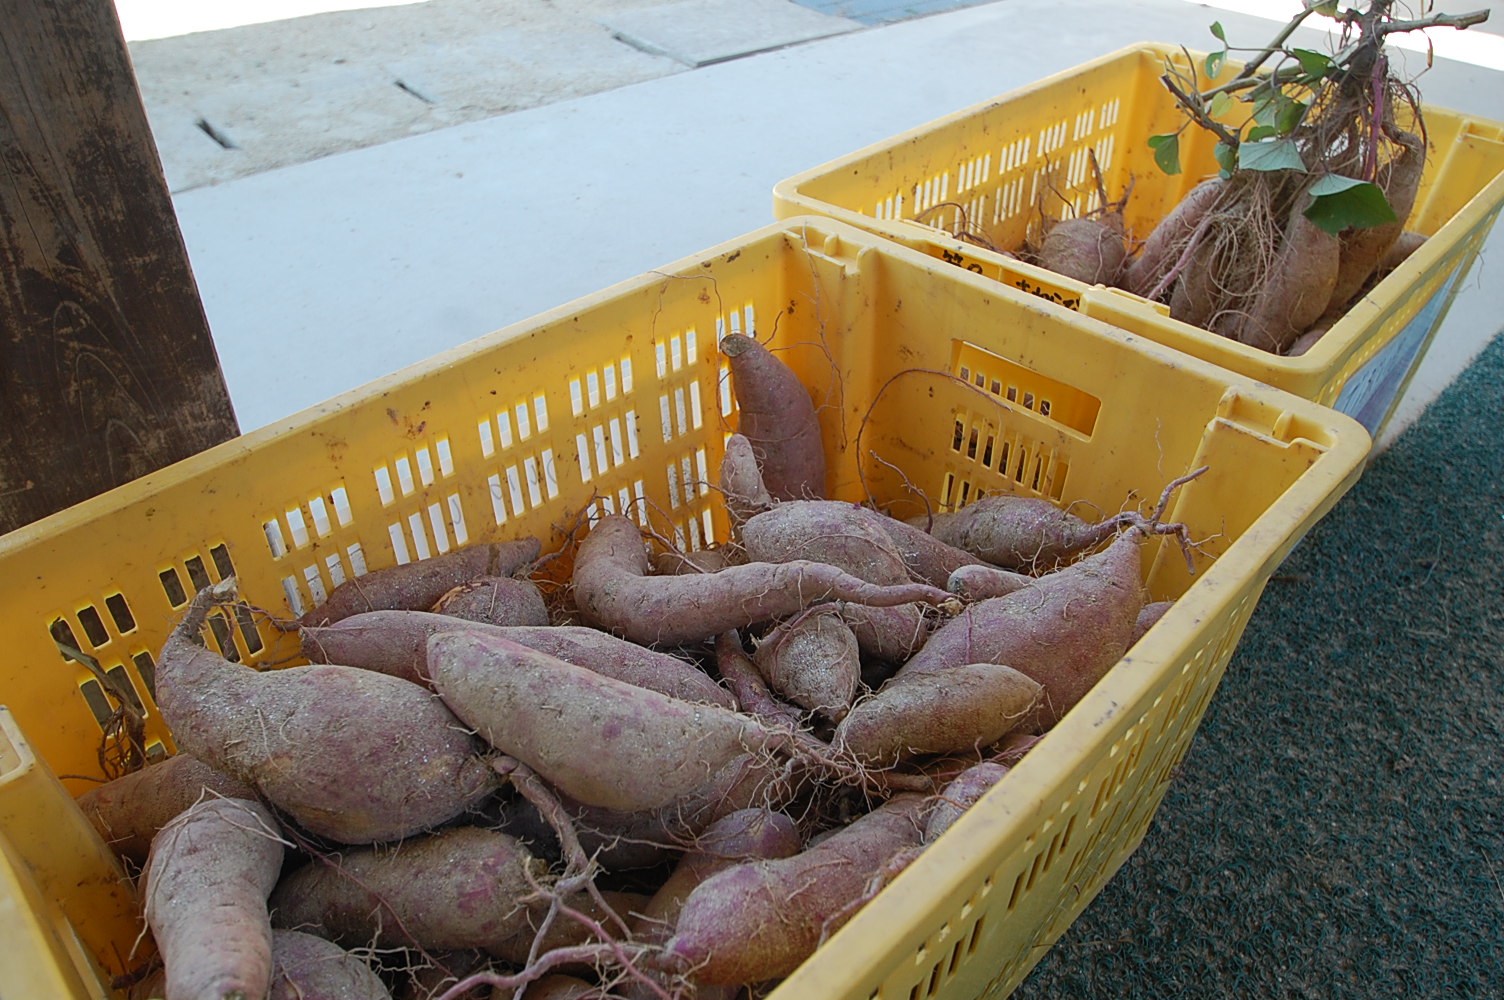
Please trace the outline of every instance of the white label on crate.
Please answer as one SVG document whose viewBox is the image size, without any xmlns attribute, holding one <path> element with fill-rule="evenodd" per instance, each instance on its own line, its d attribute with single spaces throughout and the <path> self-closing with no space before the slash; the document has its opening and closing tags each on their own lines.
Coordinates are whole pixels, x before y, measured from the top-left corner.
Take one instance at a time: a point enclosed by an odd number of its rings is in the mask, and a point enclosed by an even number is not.
<svg viewBox="0 0 1504 1000">
<path fill-rule="evenodd" d="M 1458 267 L 1441 288 L 1436 291 L 1390 343 L 1371 359 L 1348 380 L 1334 405 L 1334 409 L 1356 419 L 1373 435 L 1383 420 L 1427 339 L 1462 270 Z"/>
</svg>

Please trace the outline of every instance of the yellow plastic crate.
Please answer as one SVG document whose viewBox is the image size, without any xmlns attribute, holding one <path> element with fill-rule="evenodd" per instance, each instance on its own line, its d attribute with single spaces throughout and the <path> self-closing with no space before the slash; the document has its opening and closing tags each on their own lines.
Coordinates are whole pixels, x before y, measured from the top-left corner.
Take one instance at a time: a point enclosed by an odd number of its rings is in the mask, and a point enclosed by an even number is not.
<svg viewBox="0 0 1504 1000">
<path fill-rule="evenodd" d="M 1423 106 L 1431 149 L 1428 164 L 1408 227 L 1430 237 L 1423 248 L 1376 286 L 1304 356 L 1280 357 L 1170 318 L 1167 307 L 1117 289 L 1082 283 L 950 235 L 966 228 L 984 233 L 998 250 L 1018 250 L 1039 221 L 1041 204 L 1053 218 L 1100 204 L 1088 155 L 1094 151 L 1110 200 L 1132 185 L 1124 220 L 1130 233 L 1141 240 L 1200 179 L 1216 173 L 1213 136 L 1194 126 L 1181 135 L 1182 174 L 1168 177 L 1156 167 L 1146 141 L 1151 135 L 1174 131 L 1184 119 L 1160 80 L 1167 62 L 1187 70 L 1186 56 L 1178 47 L 1144 42 L 929 123 L 779 182 L 774 191 L 775 217 L 818 214 L 846 221 L 941 259 L 1079 310 L 1121 328 L 1355 416 L 1376 437 L 1403 393 L 1504 204 L 1504 124 Z M 1201 67 L 1204 54 L 1192 52 L 1195 67 Z"/>
<path fill-rule="evenodd" d="M 1145 552 L 1146 582 L 1155 598 L 1180 598 L 1173 610 L 1007 779 L 773 995 L 781 1000 L 1002 996 L 1014 986 L 1140 841 L 1272 570 L 1357 477 L 1370 443 L 1349 418 L 834 221 L 811 217 L 775 225 L 495 333 L 0 538 L 0 607 L 5 608 L 0 694 L 11 752 L 0 745 L 0 921 L 42 946 L 8 958 L 0 993 L 20 982 L 54 982 L 49 995 L 96 996 L 103 978 L 125 971 L 135 928 L 121 919 L 119 875 L 99 848 L 49 831 L 79 828 L 71 800 L 97 775 L 111 709 L 94 674 L 60 653 L 59 640 L 130 683 L 144 707 L 152 753 L 172 750 L 151 702 L 152 660 L 193 589 L 234 572 L 248 601 L 281 616 L 301 610 L 344 577 L 478 540 L 537 533 L 553 551 L 580 512 L 626 511 L 687 547 L 705 547 L 727 533 L 711 480 L 737 417 L 716 340 L 729 330 L 769 339 L 812 388 L 822 408 L 834 495 L 917 511 L 909 483 L 952 505 L 983 491 L 1008 490 L 1112 510 L 1155 501 L 1168 479 L 1205 463 L 1211 471 L 1181 490 L 1171 513 L 1206 541 L 1192 577 L 1178 549 L 1153 540 Z M 227 655 L 258 665 L 285 662 L 290 638 L 250 615 L 215 618 L 210 636 Z"/>
</svg>

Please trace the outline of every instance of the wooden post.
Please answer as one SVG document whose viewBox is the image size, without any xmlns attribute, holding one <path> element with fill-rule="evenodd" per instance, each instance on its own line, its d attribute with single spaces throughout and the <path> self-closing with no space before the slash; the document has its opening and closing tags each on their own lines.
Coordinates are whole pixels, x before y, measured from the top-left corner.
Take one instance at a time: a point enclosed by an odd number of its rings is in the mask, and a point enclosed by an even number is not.
<svg viewBox="0 0 1504 1000">
<path fill-rule="evenodd" d="M 238 429 L 112 0 L 6 0 L 0 7 L 0 534 L 234 437 Z"/>
</svg>

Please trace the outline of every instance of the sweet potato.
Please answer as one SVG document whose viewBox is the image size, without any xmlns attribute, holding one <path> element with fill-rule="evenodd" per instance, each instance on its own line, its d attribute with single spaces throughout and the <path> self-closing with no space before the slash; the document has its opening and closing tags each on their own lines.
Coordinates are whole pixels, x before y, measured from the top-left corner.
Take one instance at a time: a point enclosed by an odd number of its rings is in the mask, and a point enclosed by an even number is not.
<svg viewBox="0 0 1504 1000">
<path fill-rule="evenodd" d="M 545 929 L 542 925 L 544 907 L 529 912 L 527 926 L 505 941 L 488 949 L 491 954 L 511 965 L 525 966 L 531 953 L 536 949 L 538 953 L 583 944 L 597 939 L 589 926 L 566 914 L 559 914 Z M 607 890 L 601 890 L 599 902 L 591 894 L 582 893 L 564 900 L 570 909 L 613 931 L 618 931 L 618 921 L 626 922 L 630 915 L 646 905 L 649 898 L 646 894 Z M 601 907 L 602 902 L 611 909 L 609 913 Z"/>
<path fill-rule="evenodd" d="M 730 813 L 706 828 L 643 907 L 638 910 L 633 926 L 634 938 L 646 941 L 665 941 L 670 937 L 684 902 L 695 888 L 717 872 L 752 859 L 773 859 L 789 857 L 801 850 L 802 840 L 796 823 L 785 814 L 762 808 L 747 808 Z"/>
<path fill-rule="evenodd" d="M 856 504 L 817 500 L 782 503 L 748 520 L 741 529 L 742 544 L 750 560 L 768 563 L 788 563 L 800 560 L 811 560 L 828 565 L 867 582 L 883 586 L 907 585 L 912 577 L 898 548 L 879 522 L 886 517 Z M 922 642 L 929 629 L 922 608 L 916 604 L 877 608 L 849 606 L 842 610 L 864 654 L 893 662 L 903 662 Z"/>
<path fill-rule="evenodd" d="M 1425 146 L 1418 135 L 1398 130 L 1396 137 L 1401 151 L 1381 169 L 1378 181 L 1396 218 L 1391 222 L 1361 229 L 1344 231 L 1340 236 L 1340 254 L 1338 271 L 1325 317 L 1333 322 L 1349 309 L 1353 300 L 1368 281 L 1380 268 L 1387 255 L 1400 239 L 1414 203 L 1425 166 Z"/>
<path fill-rule="evenodd" d="M 157 703 L 181 750 L 248 785 L 311 832 L 343 843 L 369 843 L 400 838 L 448 822 L 492 793 L 497 780 L 479 755 L 483 747 L 432 692 L 402 679 L 352 667 L 316 665 L 258 672 L 195 644 L 210 604 L 231 588 L 202 590 L 165 644 L 157 665 Z"/>
<path fill-rule="evenodd" d="M 1133 631 L 1130 636 L 1129 646 L 1135 645 L 1162 616 L 1173 606 L 1174 602 L 1166 600 L 1152 602 L 1145 604 L 1136 617 Z"/>
<path fill-rule="evenodd" d="M 683 903 L 674 934 L 665 947 L 667 965 L 703 985 L 725 985 L 756 983 L 787 976 L 814 951 L 820 941 L 854 913 L 870 881 L 892 857 L 919 844 L 926 799 L 917 795 L 899 795 L 808 849 L 788 858 L 748 862 L 717 873 L 697 886 Z"/>
<path fill-rule="evenodd" d="M 1051 225 L 1040 247 L 1038 258 L 1039 266 L 1088 284 L 1115 284 L 1127 254 L 1120 216 L 1112 214 L 1105 217 L 1084 217 L 1060 220 Z"/>
<path fill-rule="evenodd" d="M 284 851 L 281 829 L 268 810 L 253 800 L 218 798 L 197 803 L 164 826 L 153 840 L 145 872 L 144 911 L 166 969 L 166 996 L 171 1000 L 187 998 L 210 1000 L 248 1000 L 267 996 L 272 974 L 272 930 L 266 903 L 282 866 Z"/>
<path fill-rule="evenodd" d="M 726 549 L 719 547 L 682 552 L 670 551 L 654 553 L 651 558 L 652 575 L 694 575 L 717 572 L 728 567 L 735 562 Z"/>
<path fill-rule="evenodd" d="M 626 811 L 645 810 L 669 805 L 705 786 L 721 769 L 746 753 L 772 749 L 776 736 L 754 720 L 717 706 L 687 702 L 590 672 L 508 640 L 473 630 L 437 633 L 429 641 L 428 662 L 438 691 L 453 712 L 492 746 L 528 765 L 560 792 L 582 803 Z"/>
<path fill-rule="evenodd" d="M 978 662 L 1007 664 L 1044 685 L 1044 699 L 1027 724 L 1034 732 L 1053 725 L 1120 659 L 1127 648 L 1139 610 L 1143 607 L 1140 555 L 1143 532 L 1135 526 L 1122 533 L 1107 549 L 1037 579 L 1032 585 L 1009 595 L 972 604 L 932 635 L 926 645 L 900 671 L 895 681 L 910 673 L 937 671 Z"/>
<path fill-rule="evenodd" d="M 1112 537 L 1120 526 L 1116 519 L 1108 519 L 1093 525 L 1043 499 L 1003 494 L 984 497 L 952 513 L 937 513 L 929 517 L 910 519 L 910 524 L 927 530 L 941 541 L 967 551 L 989 564 L 1011 570 L 1034 572 L 1046 571 Z"/>
<path fill-rule="evenodd" d="M 833 742 L 868 765 L 887 766 L 914 755 L 972 750 L 995 742 L 1030 719 L 1042 699 L 1044 687 L 1021 672 L 1000 663 L 978 662 L 947 667 L 943 672 L 901 670 L 873 696 L 858 702 L 837 728 Z"/>
<path fill-rule="evenodd" d="M 988 565 L 977 564 L 959 567 L 951 574 L 946 583 L 946 589 L 967 601 L 977 601 L 1006 595 L 1022 589 L 1033 581 L 1034 577 Z"/>
<path fill-rule="evenodd" d="M 929 517 L 915 518 L 915 525 L 872 510 L 872 521 L 888 535 L 913 578 L 938 587 L 946 587 L 950 578 L 957 570 L 967 566 L 989 566 L 985 561 L 966 551 L 941 541 L 920 525 L 929 523 Z"/>
<path fill-rule="evenodd" d="M 1221 195 L 1225 182 L 1220 178 L 1211 178 L 1196 185 L 1151 232 L 1138 255 L 1129 262 L 1121 282 L 1126 290 L 1143 297 L 1154 298 L 1154 293 L 1176 266 L 1186 245 Z"/>
<path fill-rule="evenodd" d="M 729 630 L 716 637 L 714 647 L 717 667 L 724 682 L 731 688 L 739 709 L 775 725 L 797 727 L 800 723 L 798 710 L 777 699 L 772 693 L 756 664 L 743 647 L 740 635 L 736 630 Z"/>
<path fill-rule="evenodd" d="M 832 721 L 844 718 L 855 698 L 861 674 L 861 659 L 857 639 L 836 608 L 817 608 L 801 614 L 778 626 L 760 642 L 753 659 L 771 689 L 790 702 Z"/>
<path fill-rule="evenodd" d="M 574 598 L 584 620 L 645 645 L 698 642 L 730 629 L 787 616 L 829 599 L 883 607 L 917 602 L 943 603 L 954 598 L 945 592 L 922 584 L 883 586 L 870 584 L 826 564 L 802 560 L 775 564 L 754 562 L 730 567 L 718 573 L 695 576 L 648 577 L 648 557 L 636 525 L 618 514 L 603 517 L 580 544 L 573 574 Z"/>
<path fill-rule="evenodd" d="M 483 576 L 447 591 L 434 605 L 432 610 L 437 613 L 471 621 L 501 626 L 546 626 L 550 624 L 548 609 L 536 584 L 503 576 Z"/>
<path fill-rule="evenodd" d="M 826 494 L 826 460 L 819 423 L 811 395 L 791 369 L 754 339 L 737 333 L 722 337 L 719 351 L 728 358 L 733 389 L 738 405 L 738 431 L 749 440 L 768 494 L 776 500 L 823 498 Z"/>
<path fill-rule="evenodd" d="M 333 589 L 323 603 L 306 612 L 298 622 L 302 625 L 326 625 L 357 613 L 375 610 L 428 610 L 451 589 L 481 576 L 508 576 L 539 557 L 542 545 L 537 538 L 525 538 L 506 542 L 467 546 L 422 560 L 383 568 L 346 581 Z"/>
<path fill-rule="evenodd" d="M 1281 354 L 1323 316 L 1332 300 L 1338 277 L 1341 254 L 1341 241 L 1336 235 L 1325 232 L 1303 214 L 1307 196 L 1301 195 L 1291 212 L 1273 264 L 1247 309 L 1224 329 L 1216 330 L 1242 343 Z"/>
<path fill-rule="evenodd" d="M 523 899 L 533 894 L 535 883 L 548 883 L 547 870 L 514 837 L 477 827 L 458 825 L 392 845 L 350 849 L 333 858 L 312 861 L 282 877 L 271 897 L 273 923 L 278 928 L 308 931 L 343 945 L 378 943 L 390 947 L 417 946 L 426 949 L 487 949 L 500 946 L 530 927 L 528 909 Z"/>
<path fill-rule="evenodd" d="M 752 443 L 745 434 L 737 433 L 728 437 L 719 477 L 719 483 L 730 520 L 735 529 L 751 517 L 770 508 L 774 502 L 765 485 Z"/>
<path fill-rule="evenodd" d="M 432 688 L 427 666 L 428 637 L 440 632 L 472 627 L 508 639 L 600 674 L 687 700 L 733 707 L 733 697 L 696 666 L 672 655 L 631 643 L 599 630 L 582 626 L 491 626 L 478 623 L 459 622 L 447 616 L 427 612 L 391 611 L 362 613 L 330 626 L 302 629 L 303 654 L 315 662 L 334 662 L 390 674 Z"/>
<path fill-rule="evenodd" d="M 938 797 L 938 801 L 929 811 L 922 840 L 926 844 L 932 843 L 989 790 L 1001 780 L 1010 770 L 1009 766 L 993 761 L 983 761 L 967 769 L 948 782 Z"/>
<path fill-rule="evenodd" d="M 272 936 L 272 971 L 271 987 L 267 1000 L 391 1000 L 391 995 L 382 981 L 365 962 L 331 942 L 317 936 L 296 931 L 274 930 Z"/>
<path fill-rule="evenodd" d="M 181 753 L 86 791 L 77 800 L 77 804 L 105 841 L 122 857 L 137 863 L 145 859 L 155 834 L 173 818 L 200 800 L 215 797 L 254 799 L 256 793 L 249 785 L 215 769 L 186 753 Z"/>
</svg>

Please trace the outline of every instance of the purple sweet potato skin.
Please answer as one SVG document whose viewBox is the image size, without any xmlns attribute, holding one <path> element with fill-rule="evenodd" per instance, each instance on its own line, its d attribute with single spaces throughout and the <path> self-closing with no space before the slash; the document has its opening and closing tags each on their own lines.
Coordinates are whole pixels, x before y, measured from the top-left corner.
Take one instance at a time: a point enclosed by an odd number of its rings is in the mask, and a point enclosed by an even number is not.
<svg viewBox="0 0 1504 1000">
<path fill-rule="evenodd" d="M 157 668 L 157 703 L 181 750 L 258 790 L 264 798 L 314 834 L 347 844 L 365 844 L 405 837 L 449 821 L 490 794 L 498 782 L 479 754 L 483 748 L 432 692 L 399 678 L 345 666 L 315 665 L 260 672 L 232 662 L 192 642 L 207 606 L 203 594 L 164 646 Z"/>
<path fill-rule="evenodd" d="M 957 568 L 946 581 L 946 589 L 968 601 L 977 601 L 1006 595 L 1022 589 L 1032 583 L 1034 578 L 1027 575 L 987 565 L 971 565 Z"/>
<path fill-rule="evenodd" d="M 316 662 L 336 662 L 398 676 L 432 689 L 427 667 L 427 641 L 433 634 L 471 627 L 515 642 L 604 675 L 682 699 L 734 707 L 731 695 L 697 667 L 666 652 L 652 650 L 586 626 L 493 626 L 456 621 L 446 615 L 415 611 L 383 611 L 353 616 L 329 627 L 302 629 L 303 654 Z"/>
<path fill-rule="evenodd" d="M 1052 726 L 1120 659 L 1127 648 L 1139 610 L 1143 606 L 1139 532 L 1133 529 L 1119 536 L 1106 550 L 1036 580 L 1033 585 L 1008 595 L 972 604 L 932 635 L 924 647 L 903 667 L 898 676 L 979 662 L 1007 664 L 1044 685 L 1044 698 L 1029 725 L 1034 732 Z"/>
<path fill-rule="evenodd" d="M 735 527 L 755 515 L 770 508 L 774 502 L 763 481 L 761 470 L 751 441 L 743 434 L 738 433 L 728 436 L 720 472 L 720 484 L 729 517 Z"/>
<path fill-rule="evenodd" d="M 816 500 L 784 502 L 748 520 L 740 529 L 743 546 L 750 560 L 768 563 L 787 563 L 797 560 L 813 560 L 833 566 L 861 580 L 884 586 L 908 584 L 913 577 L 898 547 L 882 525 L 885 516 L 855 504 L 836 501 Z M 848 606 L 843 612 L 858 641 L 862 653 L 891 662 L 903 662 L 921 645 L 929 627 L 920 605 L 879 608 Z"/>
<path fill-rule="evenodd" d="M 693 848 L 685 854 L 650 899 L 638 912 L 633 928 L 635 938 L 662 943 L 669 938 L 685 901 L 694 888 L 718 872 L 752 859 L 773 859 L 789 857 L 801 850 L 802 840 L 796 823 L 785 814 L 762 808 L 749 808 L 732 812 L 710 825 L 696 840 Z"/>
<path fill-rule="evenodd" d="M 506 542 L 468 546 L 418 561 L 384 568 L 347 581 L 334 588 L 323 603 L 305 613 L 300 620 L 301 625 L 326 625 L 361 612 L 376 610 L 428 610 L 452 588 L 483 576 L 508 576 L 539 557 L 542 545 L 537 538 L 525 538 Z"/>
<path fill-rule="evenodd" d="M 721 339 L 720 350 L 729 360 L 733 388 L 738 404 L 738 431 L 751 443 L 768 495 L 777 500 L 823 498 L 826 494 L 826 462 L 820 426 L 812 399 L 791 369 L 755 340 L 740 334 L 731 334 Z"/>
<path fill-rule="evenodd" d="M 524 762 L 559 791 L 583 803 L 629 812 L 666 806 L 704 787 L 721 768 L 748 752 L 773 746 L 772 735 L 754 720 L 718 706 L 687 702 L 596 674 L 512 642 L 473 631 L 439 633 L 430 639 L 428 659 L 437 690 L 458 716 L 493 747 Z"/>
<path fill-rule="evenodd" d="M 1108 218 L 1079 218 L 1062 220 L 1051 226 L 1040 248 L 1040 266 L 1088 284 L 1114 284 L 1123 265 L 1126 253 L 1120 216 Z"/>
<path fill-rule="evenodd" d="M 859 702 L 836 729 L 835 743 L 868 764 L 885 766 L 917 754 L 965 752 L 989 745 L 1027 722 L 1045 693 L 1041 685 L 1014 668 L 999 663 L 979 662 L 952 666 L 942 671 L 901 671 L 873 696 Z"/>
<path fill-rule="evenodd" d="M 778 626 L 761 641 L 753 658 L 769 687 L 789 701 L 834 722 L 844 718 L 856 696 L 861 675 L 861 654 L 856 636 L 843 619 L 840 610 L 815 608 Z"/>
<path fill-rule="evenodd" d="M 476 827 L 458 826 L 393 845 L 347 850 L 328 863 L 316 860 L 283 876 L 271 898 L 274 925 L 282 929 L 304 930 L 348 947 L 377 941 L 393 947 L 420 946 L 426 949 L 465 949 L 498 946 L 529 926 L 527 906 L 520 901 L 534 891 L 527 874 L 546 882 L 544 867 L 512 836 Z"/>
<path fill-rule="evenodd" d="M 913 519 L 910 525 L 923 527 L 940 540 L 970 553 L 989 564 L 1011 570 L 1024 571 L 1047 570 L 1103 540 L 1106 529 L 1089 524 L 1043 499 L 1000 494 L 982 498 L 952 513 L 940 513 L 926 519 Z"/>
<path fill-rule="evenodd" d="M 273 930 L 273 973 L 268 1000 L 390 1000 L 391 995 L 380 979 L 365 962 L 335 944 L 317 936 L 296 931 Z"/>
<path fill-rule="evenodd" d="M 840 913 L 861 899 L 870 882 L 893 856 L 919 845 L 925 799 L 916 795 L 900 795 L 800 853 L 787 858 L 749 862 L 718 872 L 697 887 L 684 902 L 674 934 L 666 946 L 670 961 L 689 972 L 694 982 L 710 986 L 756 983 L 787 976 L 816 949 L 823 933 L 834 930 Z"/>
<path fill-rule="evenodd" d="M 699 642 L 725 631 L 790 615 L 828 599 L 886 608 L 914 602 L 945 603 L 952 595 L 923 584 L 877 586 L 825 563 L 803 560 L 775 563 L 754 562 L 730 567 L 717 573 L 688 577 L 648 577 L 649 560 L 636 525 L 617 514 L 601 518 L 580 544 L 573 573 L 574 596 L 583 620 L 645 645 Z"/>
<path fill-rule="evenodd" d="M 248 785 L 205 764 L 188 754 L 179 754 L 91 789 L 78 798 L 77 804 L 106 842 L 122 857 L 138 863 L 145 859 L 154 836 L 166 823 L 201 799 L 216 797 L 255 799 L 255 791 Z"/>
<path fill-rule="evenodd" d="M 1173 605 L 1174 601 L 1155 601 L 1144 605 L 1137 615 L 1133 631 L 1130 637 L 1130 647 L 1138 642 L 1148 631 Z"/>
<path fill-rule="evenodd" d="M 280 871 L 284 852 L 279 825 L 261 804 L 245 799 L 211 799 L 193 806 L 163 827 L 152 843 L 145 874 L 144 911 L 166 968 L 166 995 L 170 998 L 209 998 L 229 1000 L 266 997 L 272 973 L 272 931 L 266 904 Z"/>
<path fill-rule="evenodd" d="M 501 576 L 483 576 L 448 591 L 431 609 L 438 613 L 466 620 L 501 626 L 546 626 L 550 623 L 548 611 L 539 588 L 530 581 Z"/>
<path fill-rule="evenodd" d="M 989 790 L 1001 780 L 1010 770 L 1008 766 L 992 761 L 984 761 L 966 769 L 949 782 L 941 792 L 936 803 L 929 812 L 923 838 L 925 844 L 932 843 Z"/>
</svg>

